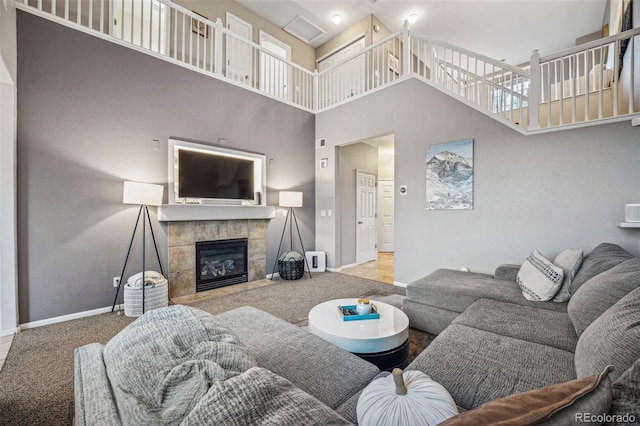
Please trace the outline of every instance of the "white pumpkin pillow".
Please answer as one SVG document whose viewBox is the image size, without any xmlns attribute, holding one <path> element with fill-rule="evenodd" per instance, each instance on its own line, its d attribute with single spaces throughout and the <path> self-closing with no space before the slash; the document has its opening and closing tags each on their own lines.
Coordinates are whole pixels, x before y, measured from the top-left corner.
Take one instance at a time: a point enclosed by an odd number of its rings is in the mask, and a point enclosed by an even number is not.
<svg viewBox="0 0 640 426">
<path fill-rule="evenodd" d="M 357 403 L 357 417 L 359 425 L 366 426 L 424 425 L 425 426 L 436 425 L 458 414 L 457 406 L 446 389 L 441 385 L 422 372 L 412 370 L 403 372 L 399 369 L 394 369 L 393 374 L 373 380 L 363 391 Z"/>
</svg>

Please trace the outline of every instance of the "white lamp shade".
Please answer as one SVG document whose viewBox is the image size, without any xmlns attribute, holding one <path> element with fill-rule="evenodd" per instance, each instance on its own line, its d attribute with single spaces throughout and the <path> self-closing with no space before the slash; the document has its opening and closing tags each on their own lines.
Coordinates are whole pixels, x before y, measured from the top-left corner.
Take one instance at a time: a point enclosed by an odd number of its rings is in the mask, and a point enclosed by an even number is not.
<svg viewBox="0 0 640 426">
<path fill-rule="evenodd" d="M 158 206 L 162 204 L 164 187 L 163 185 L 126 181 L 124 182 L 123 199 L 123 203 L 126 204 L 147 205 Z"/>
<path fill-rule="evenodd" d="M 279 191 L 279 206 L 284 207 L 302 207 L 303 203 L 303 192 L 285 191 Z"/>
</svg>

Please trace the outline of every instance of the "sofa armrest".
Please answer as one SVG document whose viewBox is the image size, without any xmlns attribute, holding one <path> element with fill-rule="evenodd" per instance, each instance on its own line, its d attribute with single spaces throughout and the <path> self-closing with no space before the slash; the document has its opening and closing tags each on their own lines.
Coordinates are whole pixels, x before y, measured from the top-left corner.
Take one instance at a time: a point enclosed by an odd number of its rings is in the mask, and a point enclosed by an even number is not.
<svg viewBox="0 0 640 426">
<path fill-rule="evenodd" d="M 502 264 L 497 267 L 494 274 L 494 278 L 499 279 L 511 281 L 515 281 L 521 265 L 509 264 Z"/>
<path fill-rule="evenodd" d="M 75 426 L 83 426 L 89 424 L 117 425 L 121 424 L 120 419 L 107 374 L 103 359 L 103 351 L 104 345 L 97 343 L 93 343 L 79 348 L 74 351 L 74 388 L 75 410 Z"/>
</svg>

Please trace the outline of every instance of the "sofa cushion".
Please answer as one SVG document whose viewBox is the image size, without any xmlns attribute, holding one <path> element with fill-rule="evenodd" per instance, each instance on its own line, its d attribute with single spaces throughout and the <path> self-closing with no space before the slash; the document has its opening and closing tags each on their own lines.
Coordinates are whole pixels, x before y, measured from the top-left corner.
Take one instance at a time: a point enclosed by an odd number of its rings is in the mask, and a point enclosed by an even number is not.
<svg viewBox="0 0 640 426">
<path fill-rule="evenodd" d="M 572 353 L 559 349 L 505 336 L 458 324 L 451 324 L 406 368 L 420 370 L 445 387 L 459 406 L 465 409 L 471 409 L 492 400 L 554 384 L 575 379 L 575 369 Z"/>
<path fill-rule="evenodd" d="M 640 287 L 625 296 L 605 312 L 584 330 L 578 341 L 575 354 L 575 362 L 577 377 L 584 377 L 594 374 L 608 365 L 613 365 L 615 369 L 610 374 L 612 380 L 616 380 L 637 360 L 640 353 Z"/>
<path fill-rule="evenodd" d="M 564 278 L 560 289 L 556 295 L 551 299 L 555 302 L 567 302 L 571 296 L 571 290 L 573 281 L 583 262 L 583 250 L 567 249 L 558 254 L 553 261 L 554 265 L 561 267 L 563 271 Z"/>
<path fill-rule="evenodd" d="M 609 408 L 611 401 L 611 382 L 607 374 L 609 369 L 605 369 L 601 374 L 554 385 L 510 396 L 489 402 L 477 408 L 461 414 L 440 424 L 444 426 L 480 426 L 487 425 L 500 426 L 523 425 L 563 425 L 577 423 L 577 417 L 586 413 L 595 413 L 599 415 L 606 412 Z"/>
<path fill-rule="evenodd" d="M 523 295 L 526 299 L 534 301 L 548 301 L 552 299 L 559 290 L 563 280 L 564 273 L 562 269 L 545 258 L 538 250 L 534 250 L 527 258 L 521 267 L 516 278 L 516 281 L 520 287 Z"/>
<path fill-rule="evenodd" d="M 623 297 L 636 288 L 640 287 L 640 258 L 631 258 L 595 276 L 582 285 L 568 303 L 568 313 L 579 336 L 596 318 L 619 301 Z"/>
<path fill-rule="evenodd" d="M 241 307 L 215 316 L 230 328 L 249 349 L 259 365 L 289 380 L 296 386 L 315 397 L 330 407 L 335 409 L 368 384 L 380 371 L 376 366 L 311 334 L 304 330 L 268 313 L 252 307 Z"/>
<path fill-rule="evenodd" d="M 104 363 L 123 424 L 167 424 L 179 422 L 209 390 L 213 383 L 235 376 L 256 365 L 248 351 L 225 326 L 211 314 L 187 306 L 174 305 L 147 312 L 116 335 L 105 346 L 103 353 Z"/>
<path fill-rule="evenodd" d="M 566 313 L 551 311 L 504 302 L 500 302 L 484 299 L 480 299 L 474 303 L 455 319 L 452 323 L 464 325 L 501 335 L 553 347 L 573 353 L 578 339 L 572 323 Z"/>
<path fill-rule="evenodd" d="M 406 299 L 410 301 L 440 308 L 455 312 L 462 312 L 477 300 L 482 298 L 519 304 L 525 306 L 530 306 L 557 311 L 566 312 L 566 303 L 544 303 L 526 300 L 523 296 L 520 289 L 515 281 L 496 279 L 489 275 L 484 274 L 444 269 L 438 269 L 430 274 L 409 284 L 406 289 Z"/>
<path fill-rule="evenodd" d="M 631 367 L 624 372 L 612 385 L 612 402 L 609 414 L 622 417 L 611 422 L 615 425 L 626 425 L 631 423 L 629 416 L 633 416 L 636 421 L 640 421 L 640 404 L 637 402 L 640 401 L 640 358 L 638 358 Z"/>
<path fill-rule="evenodd" d="M 575 294 L 580 287 L 591 278 L 633 257 L 631 254 L 617 245 L 609 243 L 602 243 L 593 249 L 589 254 L 585 256 L 581 267 L 573 280 L 571 294 Z"/>
<path fill-rule="evenodd" d="M 264 368 L 256 367 L 227 380 L 214 383 L 208 392 L 180 424 L 184 426 L 216 425 L 241 426 L 252 424 L 307 425 L 348 425 L 352 424 L 317 399 L 297 388 L 287 380 Z"/>
</svg>

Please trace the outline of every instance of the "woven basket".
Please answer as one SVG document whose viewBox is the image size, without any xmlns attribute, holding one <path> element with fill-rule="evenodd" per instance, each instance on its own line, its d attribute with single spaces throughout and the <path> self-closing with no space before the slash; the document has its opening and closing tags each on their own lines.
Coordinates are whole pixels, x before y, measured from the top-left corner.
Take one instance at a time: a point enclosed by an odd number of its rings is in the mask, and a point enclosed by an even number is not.
<svg viewBox="0 0 640 426">
<path fill-rule="evenodd" d="M 168 306 L 168 282 L 165 278 L 154 286 L 147 285 L 145 288 L 145 312 L 158 308 Z M 142 288 L 134 288 L 127 284 L 124 287 L 124 312 L 127 317 L 139 317 L 142 313 Z"/>
<path fill-rule="evenodd" d="M 289 280 L 296 280 L 302 277 L 304 273 L 304 259 L 302 255 L 294 251 L 284 252 L 279 258 L 278 261 L 278 268 L 279 276 L 284 279 Z"/>
</svg>

